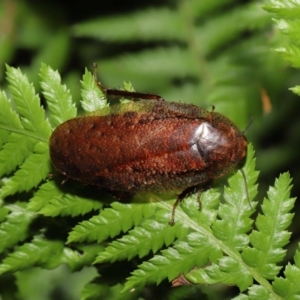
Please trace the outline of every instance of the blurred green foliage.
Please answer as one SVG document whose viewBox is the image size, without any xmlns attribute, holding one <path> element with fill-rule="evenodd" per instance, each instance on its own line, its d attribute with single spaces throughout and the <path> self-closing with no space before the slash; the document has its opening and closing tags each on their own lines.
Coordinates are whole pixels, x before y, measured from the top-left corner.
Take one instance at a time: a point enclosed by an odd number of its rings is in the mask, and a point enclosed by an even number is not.
<svg viewBox="0 0 300 300">
<path fill-rule="evenodd" d="M 63 81 L 72 89 L 74 102 L 80 102 L 80 79 L 86 67 L 91 69 L 94 61 L 98 63 L 98 75 L 104 86 L 117 87 L 122 86 L 125 79 L 131 81 L 136 90 L 157 93 L 167 100 L 194 103 L 205 108 L 215 104 L 217 111 L 227 115 L 241 128 L 245 128 L 252 116 L 255 120 L 247 132 L 248 139 L 254 144 L 257 155 L 257 165 L 261 173 L 259 181 L 261 195 L 280 173 L 289 170 L 295 185 L 291 195 L 300 195 L 300 169 L 298 156 L 300 123 L 298 97 L 287 89 L 299 83 L 299 71 L 290 68 L 281 56 L 272 49 L 287 45 L 289 39 L 280 33 L 272 19 L 272 14 L 261 8 L 270 1 L 259 1 L 215 0 L 209 1 L 187 0 L 121 1 L 81 1 L 76 4 L 72 1 L 2 0 L 0 4 L 0 83 L 5 90 L 5 64 L 21 68 L 27 75 L 38 91 L 39 72 L 42 61 L 63 74 Z M 295 248 L 299 237 L 297 218 L 295 218 L 292 240 Z M 219 299 L 217 295 L 207 290 L 208 299 Z M 291 249 L 287 258 L 289 260 L 295 249 Z M 151 297 L 155 298 L 156 292 L 153 288 Z M 296 212 L 298 215 L 300 209 L 298 204 Z"/>
</svg>

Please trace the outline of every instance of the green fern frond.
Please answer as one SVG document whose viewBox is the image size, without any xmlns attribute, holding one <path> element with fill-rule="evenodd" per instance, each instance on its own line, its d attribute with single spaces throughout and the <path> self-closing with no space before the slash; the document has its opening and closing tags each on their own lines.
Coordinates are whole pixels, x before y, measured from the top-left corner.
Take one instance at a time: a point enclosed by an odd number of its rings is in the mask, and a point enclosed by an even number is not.
<svg viewBox="0 0 300 300">
<path fill-rule="evenodd" d="M 43 142 L 38 142 L 33 149 L 33 153 L 29 155 L 25 162 L 21 165 L 19 170 L 17 170 L 13 177 L 8 181 L 2 189 L 1 196 L 4 197 L 17 193 L 17 192 L 28 191 L 37 186 L 42 180 L 46 179 L 50 171 L 50 163 L 48 149 L 48 145 Z"/>
<path fill-rule="evenodd" d="M 98 210 L 102 207 L 102 203 L 98 201 L 85 198 L 68 194 L 60 195 L 51 199 L 48 204 L 43 207 L 39 212 L 42 215 L 54 217 L 59 215 L 62 216 L 67 216 L 69 215 L 73 217 L 80 215 L 83 215 L 93 210 Z"/>
<path fill-rule="evenodd" d="M 84 289 L 82 290 L 81 297 L 82 300 L 100 299 L 115 300 L 133 300 L 137 299 L 137 295 L 139 295 L 142 291 L 141 289 L 137 289 L 128 293 L 121 293 L 122 289 L 122 285 L 120 284 L 116 284 L 112 287 L 107 284 L 104 279 L 100 277 L 95 277 L 93 281 L 85 285 Z"/>
<path fill-rule="evenodd" d="M 195 271 L 190 274 L 192 275 L 187 277 L 194 282 L 196 280 L 198 284 L 213 284 L 220 283 L 228 285 L 237 285 L 242 292 L 252 285 L 253 281 L 253 277 L 244 265 L 240 263 L 236 260 L 230 257 L 222 257 L 218 262 L 218 264 L 214 264 L 204 270 Z"/>
<path fill-rule="evenodd" d="M 241 253 L 230 253 L 231 257 L 224 257 L 219 260 L 217 264 L 213 264 L 206 268 L 191 272 L 187 277 L 194 282 L 201 283 L 209 283 L 211 284 L 219 282 L 230 284 L 236 284 L 242 292 L 251 285 L 254 278 L 258 282 L 271 294 L 276 298 L 275 292 L 265 279 L 273 279 L 280 269 L 275 263 L 281 261 L 285 252 L 281 249 L 288 241 L 290 234 L 285 230 L 291 221 L 292 215 L 288 213 L 293 205 L 295 199 L 289 198 L 291 188 L 289 175 L 285 173 L 276 180 L 275 185 L 268 194 L 269 200 L 264 199 L 263 208 L 264 216 L 259 215 L 256 222 L 257 227 L 260 232 L 254 230 L 250 235 L 250 241 L 253 248 L 248 247 L 246 243 L 240 249 Z"/>
<path fill-rule="evenodd" d="M 270 0 L 271 4 L 264 7 L 267 11 L 274 13 L 279 17 L 286 19 L 300 18 L 299 17 L 300 11 L 300 7 L 298 1 L 296 0 L 288 0 L 282 1 Z"/>
<path fill-rule="evenodd" d="M 106 296 L 109 289 L 109 287 L 108 286 L 104 287 L 98 283 L 96 282 L 91 282 L 87 284 L 86 284 L 83 290 L 82 289 L 81 298 L 83 300 L 96 299 L 100 299 L 105 297 Z"/>
<path fill-rule="evenodd" d="M 293 215 L 289 213 L 293 206 L 296 199 L 294 198 L 289 198 L 291 187 L 290 185 L 291 181 L 290 176 L 286 173 L 284 173 L 276 180 L 274 188 L 270 188 L 268 195 L 268 199 L 264 199 L 262 206 L 263 215 L 259 215 L 257 218 L 256 223 L 257 230 L 253 231 L 250 236 L 250 241 L 253 248 L 246 248 L 243 252 L 243 258 L 247 263 L 247 264 L 261 273 L 264 278 L 269 279 L 273 279 L 278 273 L 281 268 L 275 264 L 282 261 L 287 251 L 282 248 L 289 242 L 290 234 L 286 229 L 292 221 Z"/>
<path fill-rule="evenodd" d="M 63 248 L 63 243 L 60 241 L 51 241 L 40 237 L 36 237 L 31 243 L 28 243 L 21 246 L 14 252 L 5 258 L 2 262 L 0 266 L 0 274 L 10 271 L 11 272 L 22 270 L 31 266 L 42 266 L 46 268 L 53 268 L 58 266 L 59 262 L 58 258 L 61 256 Z"/>
<path fill-rule="evenodd" d="M 253 285 L 248 289 L 249 291 L 248 295 L 242 294 L 232 299 L 235 300 L 242 300 L 259 299 L 264 300 L 275 299 L 279 299 L 279 298 L 273 295 L 270 295 L 266 289 L 262 286 L 258 285 Z"/>
<path fill-rule="evenodd" d="M 195 194 L 182 201 L 176 210 L 174 227 L 169 225 L 173 206 L 175 199 L 163 200 L 162 196 L 153 193 L 137 195 L 130 204 L 115 202 L 104 208 L 101 200 L 78 194 L 78 187 L 74 187 L 72 183 L 62 186 L 51 178 L 45 181 L 51 169 L 48 150 L 49 129 L 67 118 L 73 117 L 76 112 L 70 93 L 65 86 L 61 85 L 59 75 L 46 65 L 42 65 L 41 70 L 42 84 L 45 96 L 49 102 L 49 123 L 42 112 L 32 87 L 21 73 L 8 67 L 12 79 L 21 80 L 21 85 L 26 86 L 24 96 L 17 93 L 18 82 L 14 83 L 12 96 L 20 103 L 15 109 L 3 92 L 1 100 L 4 104 L 6 114 L 0 114 L 0 134 L 3 133 L 3 147 L 1 151 L 4 174 L 8 175 L 16 169 L 15 173 L 3 180 L 1 194 L 3 198 L 21 191 L 30 191 L 24 195 L 26 202 L 19 202 L 17 195 L 12 197 L 16 203 L 11 204 L 4 199 L 2 204 L 4 209 L 0 210 L 0 249 L 5 257 L 0 265 L 0 273 L 14 272 L 35 266 L 53 268 L 65 262 L 73 271 L 94 263 L 112 262 L 132 259 L 137 256 L 141 261 L 123 287 L 115 289 L 127 291 L 133 288 L 138 289 L 150 283 L 160 283 L 163 279 L 173 280 L 182 275 L 195 284 L 206 285 L 218 283 L 236 285 L 242 291 L 248 290 L 248 295 L 241 295 L 240 299 L 256 294 L 277 297 L 275 287 L 280 290 L 282 283 L 280 278 L 275 278 L 279 269 L 277 264 L 283 259 L 284 252 L 283 247 L 288 243 L 289 235 L 286 229 L 293 217 L 289 212 L 295 201 L 289 198 L 290 188 L 290 177 L 286 174 L 281 175 L 263 203 L 263 215 L 259 215 L 256 221 L 257 231 L 251 231 L 253 221 L 251 217 L 257 205 L 253 200 L 257 193 L 257 176 L 253 147 L 249 144 L 247 161 L 243 169 L 245 173 L 246 184 L 240 171 L 235 172 L 229 179 L 222 197 L 216 187 L 201 194 L 201 210 Z M 106 105 L 103 95 L 98 92 L 92 74 L 86 71 L 82 81 L 83 108 L 88 112 Z M 13 142 L 27 141 L 24 137 L 29 140 L 26 154 L 17 160 L 8 162 L 9 168 L 3 163 Z M 288 285 L 294 290 L 291 282 L 298 272 L 292 272 L 288 266 L 286 270 Z M 28 101 L 28 105 L 33 105 L 34 109 L 26 109 L 24 101 L 26 95 L 35 99 Z M 36 121 L 34 116 L 30 116 L 30 111 L 41 115 Z M 101 97 L 101 105 L 97 103 L 97 97 Z M 149 260 L 145 259 L 146 254 L 152 256 Z M 266 280 L 274 280 L 274 285 Z M 49 239 L 55 232 L 55 238 Z M 41 126 L 38 130 L 34 126 Z"/>
<path fill-rule="evenodd" d="M 51 129 L 48 122 L 45 118 L 45 111 L 41 106 L 39 97 L 35 93 L 33 86 L 29 82 L 26 76 L 22 74 L 20 70 L 12 68 L 7 65 L 7 79 L 9 83 L 9 88 L 15 105 L 16 112 L 19 114 L 21 123 L 24 129 L 29 131 L 34 132 L 40 135 L 41 139 L 50 137 Z"/>
<path fill-rule="evenodd" d="M 210 261 L 214 261 L 222 256 L 220 248 L 215 245 L 212 239 L 199 233 L 192 233 L 186 236 L 186 241 L 181 241 L 175 244 L 175 246 L 161 251 L 163 255 L 155 255 L 153 258 L 139 266 L 139 269 L 133 272 L 131 277 L 128 279 L 123 291 L 127 291 L 136 286 L 142 286 L 148 283 L 154 283 L 159 284 L 163 279 L 167 278 L 171 280 L 183 273 L 187 272 L 195 266 L 199 266 L 202 267 Z"/>
<path fill-rule="evenodd" d="M 1 146 L 6 142 L 9 136 L 9 132 L 8 130 L 9 128 L 22 129 L 22 126 L 17 114 L 17 113 L 14 112 L 12 108 L 11 101 L 7 99 L 6 95 L 2 90 L 0 93 L 0 106 L 1 104 L 0 117 L 1 122 L 0 125 L 0 136 Z M 3 168 L 5 159 L 2 159 L 1 167 Z M 6 174 L 5 171 L 1 171 L 1 175 Z M 8 172 L 11 170 L 7 171 Z"/>
<path fill-rule="evenodd" d="M 183 42 L 187 42 L 188 33 L 184 18 L 185 14 L 190 14 L 195 18 L 203 17 L 206 13 L 200 8 L 198 3 L 190 3 L 186 4 L 181 4 L 181 9 L 176 11 L 166 7 L 149 9 L 145 9 L 141 11 L 135 12 L 131 15 L 110 17 L 106 18 L 102 17 L 98 19 L 75 25 L 73 29 L 75 36 L 80 37 L 92 37 L 101 40 L 123 42 L 133 42 L 137 40 L 145 41 L 170 40 L 175 40 Z M 228 37 L 234 37 L 237 33 L 241 32 L 245 29 L 256 27 L 266 23 L 270 17 L 255 2 L 250 4 L 241 6 L 236 9 L 222 15 L 217 15 L 216 18 L 210 18 L 208 25 L 215 28 L 208 28 L 200 26 L 195 30 L 205 32 L 212 32 L 210 38 L 219 43 L 227 42 Z M 225 4 L 220 1 L 214 2 L 215 8 L 220 8 Z M 211 43 L 208 45 L 201 45 L 214 50 L 214 47 L 210 48 Z M 196 36 L 205 39 L 202 35 L 197 32 Z M 209 6 L 205 5 L 204 9 L 209 10 Z M 222 28 L 222 31 L 216 29 Z"/>
<path fill-rule="evenodd" d="M 251 228 L 253 220 L 250 217 L 254 212 L 253 208 L 257 205 L 253 202 L 249 203 L 249 200 L 253 200 L 257 193 L 257 185 L 255 185 L 258 176 L 258 172 L 255 171 L 255 163 L 253 150 L 251 146 L 247 159 L 247 163 L 243 169 L 246 176 L 248 186 L 250 199 L 248 199 L 243 176 L 239 171 L 229 179 L 229 186 L 225 187 L 223 195 L 225 202 L 220 205 L 219 214 L 220 219 L 215 222 L 213 226 L 213 234 L 229 246 L 239 250 L 248 245 L 249 241 L 247 233 Z"/>
<path fill-rule="evenodd" d="M 0 175 L 2 176 L 11 172 L 15 170 L 16 167 L 23 163 L 23 162 L 30 154 L 33 151 L 35 140 L 24 136 L 20 137 L 20 135 L 12 133 L 7 137 L 2 149 L 0 153 Z"/>
<path fill-rule="evenodd" d="M 82 89 L 81 92 L 82 99 L 81 104 L 82 107 L 85 112 L 93 112 L 100 109 L 105 107 L 107 104 L 107 100 L 104 96 L 101 90 L 96 86 L 94 76 L 86 69 L 81 82 Z"/>
<path fill-rule="evenodd" d="M 120 16 L 115 16 L 113 23 L 111 17 L 107 18 L 102 18 L 75 25 L 73 28 L 74 34 L 79 37 L 91 37 L 103 40 L 123 42 L 137 40 L 137 39 L 146 41 L 162 39 L 168 38 L 169 39 L 183 40 L 185 35 L 183 20 L 179 18 L 175 11 L 167 8 L 162 8 L 160 9 L 151 9 L 133 13 L 132 15 Z"/>
<path fill-rule="evenodd" d="M 58 196 L 62 195 L 62 194 L 61 190 L 57 187 L 57 184 L 53 181 L 48 181 L 43 184 L 39 188 L 31 199 L 26 208 L 30 211 L 37 212 L 47 205 L 50 201 L 52 199 L 53 199 Z"/>
<path fill-rule="evenodd" d="M 300 51 L 299 47 L 294 45 L 291 45 L 287 47 L 281 47 L 276 49 L 276 51 L 282 55 L 293 67 L 298 68 L 300 67 Z M 300 25 L 299 28 L 300 30 Z"/>
<path fill-rule="evenodd" d="M 194 220 L 202 226 L 210 229 L 211 226 L 215 221 L 217 217 L 217 209 L 219 204 L 220 198 L 220 193 L 215 189 L 211 189 L 204 192 L 201 196 L 200 203 L 197 201 L 198 195 L 194 195 L 185 200 L 181 203 L 180 207 L 186 216 L 190 217 L 188 218 Z M 182 223 L 184 227 L 185 221 L 183 218 Z"/>
<path fill-rule="evenodd" d="M 226 12 L 221 15 L 216 15 L 215 18 L 211 18 L 206 22 L 204 26 L 200 26 L 196 28 L 196 39 L 198 48 L 201 49 L 202 54 L 207 55 L 212 52 L 216 51 L 224 45 L 229 43 L 246 30 L 260 27 L 265 25 L 269 18 L 268 14 L 263 11 L 260 6 L 255 3 L 250 3 L 242 6 L 238 6 L 226 13 Z M 202 41 L 206 41 L 205 45 Z"/>
<path fill-rule="evenodd" d="M 266 5 L 265 8 L 266 10 L 275 14 L 274 22 L 275 21 L 280 32 L 287 36 L 289 40 L 290 44 L 274 49 L 279 53 L 289 62 L 292 67 L 299 68 L 300 66 L 300 38 L 299 40 L 300 23 L 299 16 L 300 6 L 298 1 L 289 0 L 283 1 L 276 1 L 272 0 L 270 5 Z M 289 89 L 295 93 L 300 95 L 299 85 L 295 87 Z"/>
<path fill-rule="evenodd" d="M 141 222 L 144 217 L 146 218 L 154 214 L 155 206 L 150 203 L 144 205 L 136 204 L 122 204 L 117 202 L 111 203 L 111 208 L 107 208 L 102 211 L 99 215 L 94 217 L 87 221 L 84 221 L 73 229 L 68 238 L 68 243 L 74 242 L 93 241 L 101 242 L 109 237 L 113 238 L 122 232 L 128 231 L 133 225 L 137 225 Z"/>
<path fill-rule="evenodd" d="M 178 223 L 173 226 L 170 226 L 166 223 L 160 223 L 154 220 L 147 220 L 130 231 L 120 239 L 114 241 L 102 252 L 96 257 L 95 263 L 101 263 L 109 261 L 113 262 L 117 260 L 131 259 L 137 255 L 141 258 L 149 254 L 151 250 L 154 254 L 164 246 L 168 246 L 172 244 L 176 238 L 179 239 L 182 237 L 187 235 L 187 228 Z"/>
<path fill-rule="evenodd" d="M 0 154 L 0 176 L 10 173 L 26 159 L 32 151 L 36 142 L 35 138 L 31 138 L 26 135 L 21 136 L 16 133 L 25 133 L 27 132 L 23 126 L 19 117 L 17 113 L 12 108 L 13 103 L 7 98 L 4 92 L 0 92 L 0 103 L 1 107 L 0 116 L 0 133 L 2 144 L 2 148 Z"/>
<path fill-rule="evenodd" d="M 48 151 L 48 147 L 45 143 L 49 138 L 51 131 L 50 125 L 45 117 L 45 113 L 40 104 L 40 100 L 35 94 L 33 86 L 29 83 L 27 78 L 18 70 L 7 66 L 7 75 L 10 89 L 15 107 L 15 113 L 9 106 L 11 103 L 2 92 L 1 95 L 1 103 L 5 109 L 1 116 L 0 129 L 5 130 L 10 133 L 0 153 L 0 161 L 4 167 L 1 168 L 1 175 L 7 174 L 11 172 L 18 166 L 20 167 L 2 189 L 1 193 L 2 197 L 14 194 L 17 192 L 28 191 L 39 184 L 48 174 L 50 170 Z"/>
<path fill-rule="evenodd" d="M 295 264 L 288 264 L 286 267 L 284 272 L 285 278 L 281 277 L 276 277 L 273 284 L 274 291 L 284 299 L 296 299 L 300 297 L 300 287 L 299 283 L 300 279 L 300 253 L 298 249 L 297 251 L 294 258 Z"/>
<path fill-rule="evenodd" d="M 68 248 L 69 247 L 64 247 L 64 248 L 60 258 L 59 256 L 59 263 L 61 264 L 66 263 L 69 267 L 71 271 L 78 271 L 87 266 L 91 266 L 94 260 L 96 255 L 104 249 L 103 245 L 99 244 L 88 244 L 86 245 L 77 245 L 76 249 Z"/>
<path fill-rule="evenodd" d="M 23 208 L 17 205 L 13 206 L 10 206 L 9 209 L 11 212 L 5 216 L 5 219 L 1 220 L 0 229 L 0 241 L 1 239 L 0 248 L 0 253 L 2 253 L 5 249 L 9 249 L 18 243 L 24 241 L 28 236 L 28 230 L 31 223 L 34 218 L 34 216 L 32 213 L 28 212 Z"/>
<path fill-rule="evenodd" d="M 77 110 L 73 102 L 72 101 L 72 97 L 69 90 L 68 91 L 65 85 L 61 85 L 61 80 L 60 76 L 58 72 L 53 70 L 48 66 L 42 63 L 40 70 L 41 86 L 43 90 L 43 94 L 46 99 L 50 114 L 49 116 L 49 120 L 53 128 L 57 127 L 59 125 L 65 121 L 72 118 L 76 116 Z"/>
</svg>

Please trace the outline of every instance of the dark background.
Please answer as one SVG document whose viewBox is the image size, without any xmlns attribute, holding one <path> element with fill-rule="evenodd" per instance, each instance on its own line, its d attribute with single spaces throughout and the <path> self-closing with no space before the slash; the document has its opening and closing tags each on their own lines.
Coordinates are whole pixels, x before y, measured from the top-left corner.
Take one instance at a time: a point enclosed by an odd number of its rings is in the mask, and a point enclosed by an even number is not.
<svg viewBox="0 0 300 300">
<path fill-rule="evenodd" d="M 208 109 L 212 105 L 216 105 L 216 111 L 223 113 L 229 117 L 241 128 L 245 128 L 251 118 L 255 118 L 246 135 L 256 150 L 257 168 L 260 172 L 258 200 L 262 200 L 269 185 L 273 185 L 276 177 L 282 172 L 290 171 L 294 185 L 292 196 L 297 197 L 300 192 L 300 178 L 298 152 L 300 123 L 298 97 L 287 89 L 299 84 L 299 71 L 291 68 L 274 49 L 287 44 L 287 39 L 277 31 L 271 15 L 262 9 L 263 1 L 186 1 L 182 0 L 174 1 L 69 1 L 5 0 L 0 3 L 0 85 L 6 90 L 5 64 L 20 68 L 26 73 L 38 92 L 40 91 L 38 75 L 41 61 L 62 73 L 62 81 L 72 90 L 74 102 L 80 102 L 80 80 L 86 67 L 92 71 L 92 62 L 98 62 L 98 76 L 105 86 L 122 87 L 124 80 L 130 80 L 136 90 L 143 92 L 152 92 L 160 95 L 167 100 L 193 103 Z M 75 280 L 87 282 L 93 271 L 86 271 L 88 275 L 75 275 L 69 283 L 60 282 L 68 270 L 62 269 L 55 276 L 47 291 L 52 290 L 52 286 L 60 286 L 71 300 L 78 296 L 73 288 Z M 290 260 L 299 240 L 299 205 L 296 205 L 294 221 L 289 231 L 293 231 L 292 240 L 286 260 Z M 218 292 L 211 292 L 205 287 L 209 299 L 218 299 Z M 160 293 L 169 287 L 168 283 L 164 283 L 161 287 Z M 151 299 L 158 290 L 153 289 L 147 299 Z"/>
</svg>

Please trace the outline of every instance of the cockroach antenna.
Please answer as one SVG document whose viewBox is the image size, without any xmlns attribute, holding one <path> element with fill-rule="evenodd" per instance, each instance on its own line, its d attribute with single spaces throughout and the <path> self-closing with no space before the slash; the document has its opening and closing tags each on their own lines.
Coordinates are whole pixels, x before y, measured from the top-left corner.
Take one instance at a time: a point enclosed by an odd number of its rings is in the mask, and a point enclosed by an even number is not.
<svg viewBox="0 0 300 300">
<path fill-rule="evenodd" d="M 252 116 L 249 122 L 245 128 L 242 132 L 244 135 L 245 133 L 249 128 L 252 124 L 254 120 L 254 116 L 253 118 Z"/>
<path fill-rule="evenodd" d="M 245 185 L 245 189 L 247 198 L 250 206 L 253 211 L 253 208 L 251 204 L 250 199 L 247 183 L 247 179 L 245 173 L 243 169 L 240 169 L 242 175 L 244 179 Z M 252 124 L 254 120 L 254 116 L 253 118 L 252 116 L 246 127 L 242 132 L 244 135 L 245 133 L 249 128 Z"/>
<path fill-rule="evenodd" d="M 247 183 L 247 179 L 245 173 L 243 169 L 240 169 L 240 171 L 243 177 L 245 185 L 245 190 L 248 201 L 251 209 L 253 210 L 253 209 L 250 199 L 248 188 Z"/>
</svg>

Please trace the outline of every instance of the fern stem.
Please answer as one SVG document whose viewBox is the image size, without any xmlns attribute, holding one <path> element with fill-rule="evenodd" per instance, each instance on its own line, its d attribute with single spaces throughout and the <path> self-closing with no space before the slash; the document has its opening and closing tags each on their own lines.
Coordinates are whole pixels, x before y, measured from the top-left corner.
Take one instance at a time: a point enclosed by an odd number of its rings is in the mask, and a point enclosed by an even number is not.
<svg viewBox="0 0 300 300">
<path fill-rule="evenodd" d="M 235 260 L 245 268 L 259 284 L 265 288 L 272 296 L 272 299 L 279 299 L 277 300 L 283 299 L 275 293 L 273 289 L 271 284 L 256 270 L 247 265 L 243 260 L 239 252 L 229 247 L 224 243 L 215 237 L 211 231 L 204 227 L 202 227 L 190 218 L 182 211 L 177 207 L 176 214 L 176 220 L 181 219 L 184 224 L 190 228 L 194 230 L 203 234 L 213 240 L 215 244 L 219 246 L 222 251 Z M 162 208 L 172 211 L 172 206 L 168 203 L 162 201 L 155 197 L 152 197 L 157 201 L 157 205 Z"/>
<path fill-rule="evenodd" d="M 18 129 L 6 126 L 2 124 L 0 124 L 0 129 L 2 129 L 10 132 L 19 134 L 27 136 L 35 139 L 40 141 L 48 143 L 49 140 L 31 131 L 30 131 L 23 129 Z"/>
</svg>

